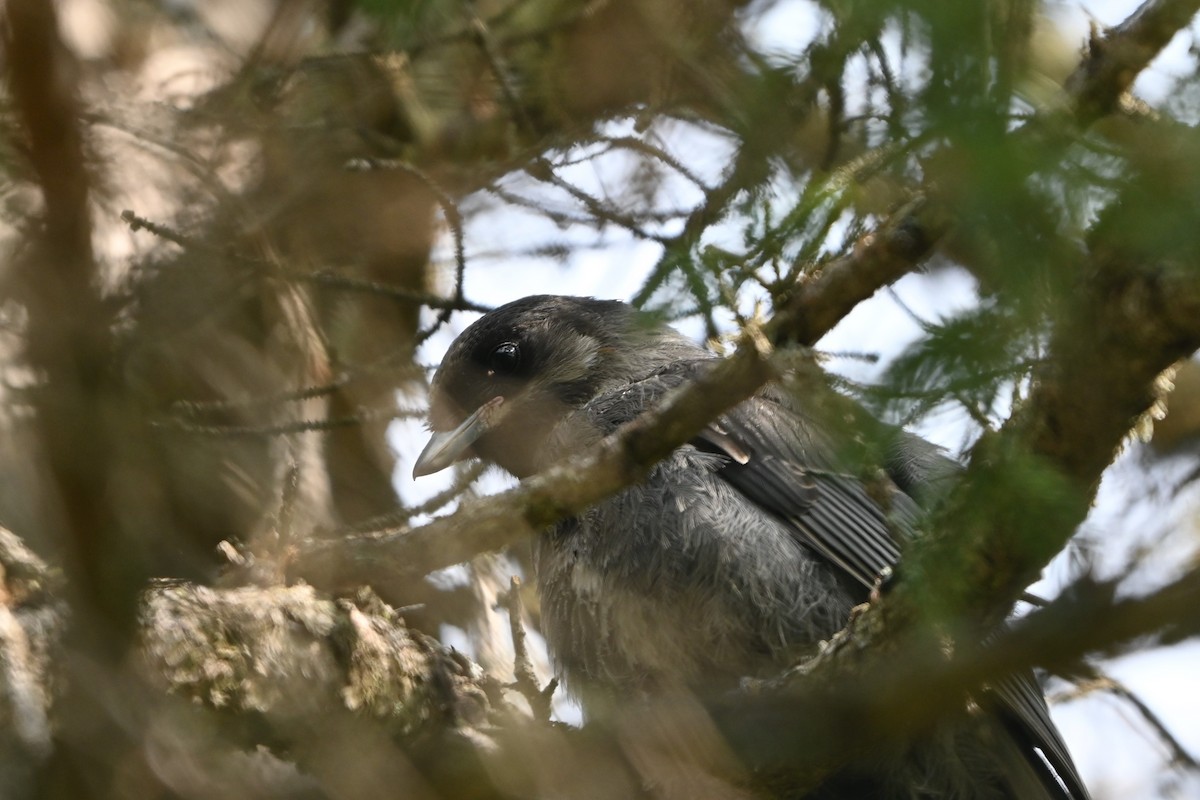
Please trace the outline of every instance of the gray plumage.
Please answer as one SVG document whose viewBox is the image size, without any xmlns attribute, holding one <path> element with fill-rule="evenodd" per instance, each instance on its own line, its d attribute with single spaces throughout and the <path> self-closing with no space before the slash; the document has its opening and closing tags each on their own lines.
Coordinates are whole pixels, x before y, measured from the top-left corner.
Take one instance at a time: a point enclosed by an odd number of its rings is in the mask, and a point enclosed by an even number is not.
<svg viewBox="0 0 1200 800">
<path fill-rule="evenodd" d="M 652 470 L 645 480 L 537 537 L 534 549 L 544 632 L 561 679 L 591 713 L 637 697 L 680 688 L 706 693 L 733 687 L 743 676 L 771 676 L 841 628 L 883 568 L 894 564 L 920 510 L 916 498 L 954 468 L 935 448 L 918 438 L 898 433 L 880 478 L 865 482 L 841 466 L 836 441 L 779 389 L 768 388 L 726 413 Z M 656 404 L 664 394 L 710 366 L 713 356 L 666 326 L 651 323 L 624 303 L 539 295 L 502 306 L 471 325 L 452 345 L 432 384 L 430 421 L 435 434 L 413 472 L 430 473 L 464 456 L 477 455 L 523 478 L 593 443 Z M 846 769 L 815 796 L 826 798 L 1087 798 L 1032 676 L 1021 675 L 995 686 L 998 710 L 950 725 L 905 751 Z M 1063 784 L 1047 770 L 1035 747 L 1052 763 Z"/>
</svg>

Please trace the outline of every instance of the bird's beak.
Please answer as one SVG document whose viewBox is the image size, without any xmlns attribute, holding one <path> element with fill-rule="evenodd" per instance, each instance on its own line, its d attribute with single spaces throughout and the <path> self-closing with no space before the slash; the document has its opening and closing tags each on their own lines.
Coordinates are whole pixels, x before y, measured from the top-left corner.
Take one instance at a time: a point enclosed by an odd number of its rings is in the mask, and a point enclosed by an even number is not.
<svg viewBox="0 0 1200 800">
<path fill-rule="evenodd" d="M 498 396 L 483 404 L 453 430 L 434 433 L 416 461 L 413 470 L 414 478 L 436 473 L 458 461 L 471 455 L 470 449 L 473 444 L 499 422 L 501 407 L 505 398 Z"/>
</svg>

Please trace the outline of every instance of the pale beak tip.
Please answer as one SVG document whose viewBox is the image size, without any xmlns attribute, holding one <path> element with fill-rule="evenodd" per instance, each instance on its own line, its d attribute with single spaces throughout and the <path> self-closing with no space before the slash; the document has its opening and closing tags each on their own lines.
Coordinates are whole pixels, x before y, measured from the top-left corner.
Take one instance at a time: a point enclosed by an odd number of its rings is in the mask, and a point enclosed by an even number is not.
<svg viewBox="0 0 1200 800">
<path fill-rule="evenodd" d="M 488 431 L 494 423 L 497 412 L 503 402 L 503 396 L 498 396 L 485 403 L 473 412 L 454 430 L 434 433 L 418 457 L 413 469 L 413 479 L 441 471 L 459 460 L 472 455 L 471 447 L 477 439 Z"/>
<path fill-rule="evenodd" d="M 454 453 L 448 457 L 448 447 L 450 434 L 440 433 L 433 435 L 418 457 L 414 465 L 412 474 L 414 479 L 436 473 L 449 466 L 460 453 Z"/>
</svg>

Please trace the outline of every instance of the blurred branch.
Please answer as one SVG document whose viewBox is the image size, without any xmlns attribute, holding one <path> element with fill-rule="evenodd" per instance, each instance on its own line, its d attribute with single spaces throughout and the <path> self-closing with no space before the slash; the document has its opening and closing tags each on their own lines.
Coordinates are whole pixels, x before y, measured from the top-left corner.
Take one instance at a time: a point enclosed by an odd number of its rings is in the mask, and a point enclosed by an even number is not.
<svg viewBox="0 0 1200 800">
<path fill-rule="evenodd" d="M 1200 0 L 1146 0 L 1137 10 L 1121 23 L 1100 35 L 1093 29 L 1085 59 L 1066 81 L 1065 87 L 1073 99 L 1076 117 L 1085 125 L 1113 111 L 1124 93 L 1129 89 L 1140 74 L 1180 30 L 1184 29 L 1200 9 Z"/>
<path fill-rule="evenodd" d="M 89 183 L 79 128 L 80 109 L 76 94 L 77 65 L 58 37 L 58 22 L 53 4 L 39 0 L 15 0 L 6 6 L 8 34 L 5 44 L 9 84 L 28 137 L 28 154 L 37 175 L 45 206 L 45 239 L 64 260 L 55 267 L 64 271 L 64 278 L 85 288 L 91 276 L 91 225 L 87 206 Z"/>
<path fill-rule="evenodd" d="M 750 153 L 744 146 L 736 156 L 732 167 L 720 184 L 706 192 L 704 201 L 689 214 L 680 233 L 664 243 L 664 251 L 658 262 L 630 302 L 637 307 L 644 306 L 682 260 L 686 260 L 704 232 L 727 212 L 729 206 L 738 194 L 756 185 L 767 177 L 769 172 L 759 153 Z M 708 301 L 697 299 L 702 309 Z"/>
<path fill-rule="evenodd" d="M 599 136 L 596 141 L 602 142 L 614 148 L 624 149 L 661 162 L 688 180 L 701 190 L 708 191 L 709 189 L 704 180 L 679 159 L 673 156 L 665 150 L 646 141 L 632 136 Z"/>
<path fill-rule="evenodd" d="M 645 230 L 642 226 L 645 221 L 637 211 L 625 211 L 610 202 L 594 197 L 557 174 L 554 169 L 554 165 L 544 159 L 537 159 L 525 170 L 528 174 L 538 180 L 559 188 L 577 201 L 587 210 L 594 225 L 599 224 L 610 223 L 625 229 L 638 238 L 650 241 L 664 242 L 662 238 Z"/>
<path fill-rule="evenodd" d="M 1132 690 L 1122 682 L 1093 668 L 1086 670 L 1087 677 L 1077 681 L 1074 689 L 1057 694 L 1047 699 L 1051 702 L 1067 702 L 1082 698 L 1096 692 L 1108 692 L 1130 704 L 1170 752 L 1172 765 L 1192 770 L 1200 770 L 1200 762 L 1188 751 L 1160 717 Z"/>
<path fill-rule="evenodd" d="M 319 286 L 386 297 L 438 310 L 442 312 L 455 311 L 471 311 L 483 313 L 491 309 L 487 306 L 471 302 L 460 297 L 444 298 L 424 292 L 413 291 L 402 287 L 326 271 L 320 272 L 301 272 L 288 270 L 285 275 L 291 279 Z M 461 287 L 455 291 L 461 295 Z"/>
<path fill-rule="evenodd" d="M 785 319 L 777 325 L 781 341 L 812 345 L 859 303 L 869 298 L 880 288 L 893 282 L 909 271 L 925 257 L 945 230 L 947 223 L 934 217 L 920 199 L 909 203 L 877 230 L 861 238 L 850 254 L 826 264 L 814 273 L 804 276 L 796 289 L 776 307 L 785 312 Z"/>
<path fill-rule="evenodd" d="M 515 687 L 528 701 L 536 719 L 549 722 L 551 711 L 551 699 L 558 685 L 557 679 L 551 679 L 545 687 L 540 686 L 529 654 L 526 641 L 524 605 L 521 596 L 521 581 L 515 576 L 511 576 L 509 590 L 504 596 L 503 603 L 508 613 L 514 654 L 514 663 L 513 670 Z"/>
<path fill-rule="evenodd" d="M 466 260 L 463 227 L 463 217 L 456 201 L 436 180 L 423 170 L 410 163 L 393 159 L 366 158 L 354 160 L 347 168 L 374 170 L 385 169 L 398 170 L 417 178 L 422 184 L 436 199 L 452 237 L 455 268 L 454 291 L 452 305 L 439 305 L 436 301 L 432 304 L 422 303 L 445 312 L 452 310 L 480 310 L 465 301 L 463 294 L 463 284 L 466 267 Z"/>
<path fill-rule="evenodd" d="M 162 427 L 168 427 L 187 433 L 202 436 L 225 437 L 262 437 L 281 436 L 310 431 L 325 431 L 340 428 L 361 426 L 366 423 L 396 419 L 423 419 L 426 413 L 421 410 L 386 408 L 376 409 L 361 409 L 356 415 L 310 419 L 302 419 L 285 423 L 254 425 L 240 425 L 222 424 L 206 425 L 182 419 L 169 419 L 154 423 Z"/>
<path fill-rule="evenodd" d="M 136 590 L 148 572 L 148 554 L 132 540 L 111 503 L 110 471 L 115 419 L 104 413 L 109 396 L 112 320 L 96 289 L 88 203 L 89 181 L 79 126 L 80 110 L 76 92 L 76 63 L 59 39 L 54 3 L 37 0 L 17 0 L 6 5 L 8 32 L 5 54 L 9 81 L 43 198 L 42 226 L 31 249 L 19 258 L 15 296 L 28 307 L 27 358 L 45 376 L 34 392 L 40 439 L 48 460 L 54 488 L 44 491 L 45 517 L 56 530 L 43 533 L 66 547 L 62 557 L 70 577 L 68 586 L 78 613 L 95 614 L 94 625 L 83 625 L 72 631 L 85 649 L 102 658 L 119 652 L 132 623 Z"/>
<path fill-rule="evenodd" d="M 143 230 L 181 247 L 236 261 L 258 271 L 269 274 L 278 273 L 289 279 L 321 286 L 391 298 L 399 301 L 436 309 L 444 312 L 452 310 L 486 312 L 490 308 L 465 300 L 461 295 L 461 279 L 456 282 L 456 298 L 446 298 L 397 286 L 329 271 L 308 272 L 277 266 L 265 261 L 229 252 L 217 252 L 213 247 L 179 232 L 169 226 L 154 222 L 127 209 L 121 212 L 121 218 L 133 232 Z M 456 237 L 456 274 L 461 277 L 463 261 L 460 232 Z M 452 221 L 460 224 L 461 220 L 456 217 Z M 451 203 L 447 208 L 455 209 Z"/>
<path fill-rule="evenodd" d="M 489 465 L 480 461 L 466 465 L 462 465 L 456 470 L 452 484 L 444 490 L 436 493 L 421 503 L 410 508 L 400 508 L 354 524 L 324 533 L 325 538 L 343 538 L 351 534 L 365 534 L 379 531 L 388 528 L 398 528 L 416 516 L 424 514 L 433 514 L 460 497 L 483 473 Z"/>
<path fill-rule="evenodd" d="M 1151 253 L 1135 253 L 1100 240 L 1094 242 L 1090 270 L 1075 283 L 1054 328 L 1046 356 L 1034 371 L 1030 395 L 999 432 L 986 432 L 975 446 L 963 480 L 929 524 L 938 535 L 922 538 L 904 564 L 907 579 L 893 598 L 895 604 L 942 620 L 965 613 L 969 619 L 999 619 L 1051 558 L 1060 551 L 1088 511 L 1101 474 L 1136 421 L 1154 403 L 1153 386 L 1157 374 L 1200 347 L 1200 288 L 1189 265 L 1167 262 Z M 1189 211 L 1182 209 L 1177 224 L 1189 225 Z M 1114 230 L 1128 231 L 1130 223 L 1113 222 Z M 1021 502 L 1001 501 L 1006 496 Z"/>
<path fill-rule="evenodd" d="M 625 755 L 612 739 L 535 719 L 510 692 L 460 653 L 408 627 L 398 613 L 367 590 L 347 599 L 329 600 L 305 586 L 217 590 L 188 584 L 153 586 L 144 599 L 140 666 L 161 691 L 184 701 L 183 708 L 165 708 L 155 719 L 168 735 L 152 744 L 172 757 L 160 760 L 159 771 L 168 784 L 195 797 L 198 788 L 213 785 L 211 762 L 222 763 L 220 775 L 235 765 L 223 751 L 280 755 L 317 781 L 322 797 L 498 798 L 549 796 L 625 800 L 647 796 Z M 237 774 L 226 777 L 224 790 L 198 795 L 205 797 L 247 796 L 261 781 L 239 783 Z M 220 721 L 219 738 L 192 744 L 210 715 Z M 296 796 L 277 790 L 269 796 Z"/>
<path fill-rule="evenodd" d="M 1200 570 L 1193 570 L 1169 585 L 1145 597 L 1114 600 L 1114 585 L 1081 582 L 1049 605 L 1026 616 L 983 647 L 958 644 L 952 658 L 931 641 L 878 641 L 880 630 L 873 614 L 860 614 L 813 659 L 776 680 L 760 686 L 757 693 L 718 701 L 716 716 L 751 765 L 786 770 L 808 785 L 815 786 L 830 769 L 886 744 L 920 734 L 948 715 L 962 714 L 966 697 L 982 686 L 1034 666 L 1073 671 L 1085 655 L 1112 652 L 1141 637 L 1168 633 L 1171 638 L 1200 635 L 1193 613 L 1200 600 Z M 821 719 L 827 723 L 816 727 L 801 721 Z M 864 649 L 863 640 L 873 640 L 877 647 Z"/>
<path fill-rule="evenodd" d="M 34 763 L 34 788 L 42 798 L 88 797 L 99 787 L 110 787 L 118 768 L 138 769 L 144 754 L 139 748 L 142 714 L 150 705 L 142 684 L 124 675 L 124 656 L 135 629 L 137 593 L 173 546 L 145 535 L 156 510 L 152 493 L 130 492 L 147 466 L 137 421 L 117 402 L 112 373 L 113 310 L 100 297 L 91 239 L 90 182 L 80 126 L 77 62 L 60 39 L 55 3 L 45 0 L 16 0 L 6 4 L 5 67 L 26 149 L 42 196 L 41 225 L 11 263 L 12 297 L 29 315 L 22 356 L 40 379 L 31 391 L 39 452 L 30 455 L 38 472 L 41 529 L 31 533 L 51 544 L 68 577 L 64 591 L 70 602 L 72 622 L 63 648 L 50 662 L 61 666 L 65 691 L 55 700 L 54 746 L 50 762 Z M 148 793 L 157 793 L 158 784 L 148 770 L 143 785 Z"/>
<path fill-rule="evenodd" d="M 144 600 L 140 659 L 147 678 L 163 692 L 225 715 L 222 742 L 250 752 L 265 746 L 284 753 L 333 796 L 378 796 L 391 793 L 425 798 L 458 796 L 461 786 L 471 785 L 485 797 L 495 796 L 482 765 L 497 748 L 493 735 L 499 722 L 516 728 L 524 719 L 503 698 L 498 685 L 467 660 L 428 637 L 407 628 L 401 616 L 368 591 L 351 599 L 329 600 L 305 586 L 218 590 L 186 584 L 166 584 L 151 588 Z M 180 789 L 195 787 L 194 766 L 208 761 L 210 753 L 182 751 L 161 768 L 165 779 Z M 193 709 L 191 721 L 173 720 L 177 730 L 195 729 L 200 721 Z"/>
<path fill-rule="evenodd" d="M 67 609 L 58 596 L 62 589 L 61 578 L 7 529 L 0 528 L 0 719 L 5 721 L 0 727 L 0 796 L 16 798 L 30 795 L 34 772 L 40 768 L 51 754 L 53 745 L 52 700 L 54 693 L 52 665 L 56 660 L 68 618 Z"/>
</svg>

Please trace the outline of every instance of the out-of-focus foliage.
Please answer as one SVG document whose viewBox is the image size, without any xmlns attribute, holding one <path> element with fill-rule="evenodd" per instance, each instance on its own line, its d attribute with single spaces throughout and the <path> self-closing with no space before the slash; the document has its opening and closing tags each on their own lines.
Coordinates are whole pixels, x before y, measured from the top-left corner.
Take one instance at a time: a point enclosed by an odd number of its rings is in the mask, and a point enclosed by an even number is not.
<svg viewBox="0 0 1200 800">
<path fill-rule="evenodd" d="M 458 325 L 453 315 L 495 304 L 477 285 L 558 292 L 586 270 L 582 255 L 638 242 L 653 247 L 658 260 L 627 299 L 670 320 L 697 325 L 714 343 L 787 307 L 801 287 L 854 260 L 878 243 L 878 231 L 901 226 L 932 256 L 910 267 L 971 276 L 969 305 L 940 318 L 919 318 L 915 341 L 890 349 L 874 384 L 851 387 L 860 400 L 893 423 L 961 411 L 968 439 L 1021 416 L 1049 350 L 1068 340 L 1082 356 L 1109 332 L 1089 330 L 1080 287 L 1101 287 L 1135 332 L 1161 318 L 1119 267 L 1129 263 L 1194 277 L 1200 232 L 1199 79 L 1194 46 L 1157 107 L 1137 101 L 1128 84 L 1196 11 L 1186 2 L 1145 3 L 1151 23 L 1087 45 L 1057 5 L 1033 0 L 10 0 L 5 31 L 6 92 L 0 100 L 0 520 L 66 578 L 55 592 L 21 593 L 6 560 L 0 604 L 38 657 L 58 647 L 71 666 L 63 681 L 38 667 L 28 707 L 39 722 L 56 700 L 61 728 L 53 743 L 36 724 L 10 748 L 30 769 L 0 776 L 0 795 L 22 796 L 370 796 L 384 785 L 417 797 L 567 794 L 594 779 L 598 793 L 623 797 L 635 785 L 670 781 L 615 748 L 589 748 L 530 719 L 540 701 L 518 699 L 501 684 L 513 676 L 505 616 L 496 610 L 512 573 L 531 569 L 523 545 L 504 557 L 480 556 L 453 574 L 373 580 L 372 594 L 339 584 L 320 597 L 288 586 L 298 554 L 451 510 L 479 472 L 427 500 L 397 490 L 393 421 L 421 417 L 431 343 Z M 186 579 L 259 599 L 249 619 L 277 623 L 277 639 L 220 620 L 220 596 L 157 587 L 142 608 L 161 609 L 164 598 L 205 598 L 193 606 L 213 655 L 180 649 L 163 682 L 130 669 L 138 611 L 151 580 Z M 320 660 L 321 701 L 276 714 L 187 686 L 240 684 L 259 647 L 307 649 Z M 444 691 L 440 714 L 337 690 L 373 670 L 410 668 L 424 700 Z M 1071 493 L 1037 460 L 980 502 Z M 487 675 L 456 654 L 433 653 L 433 638 L 462 633 Z M 563 286 L 526 285 L 528 264 L 563 263 Z M 215 765 L 239 764 L 229 784 L 187 778 Z M 163 686 L 206 708 L 194 716 L 166 698 Z M 71 601 L 74 634 L 61 638 L 60 599 Z M 1195 428 L 1171 432 L 1171 446 L 1188 448 Z M 1194 391 L 1172 397 L 1173 408 L 1196 404 Z M 536 629 L 537 597 L 523 590 Z"/>
<path fill-rule="evenodd" d="M 968 410 L 974 418 L 986 421 L 1002 411 L 996 407 L 1001 393 L 1027 373 L 1035 353 L 1028 338 L 1019 338 L 1013 316 L 1005 310 L 984 306 L 938 323 L 923 324 L 925 335 L 889 364 L 880 383 L 868 389 L 867 394 L 882 410 L 894 412 L 902 422 L 912 422 L 945 403 L 957 404 Z"/>
</svg>

